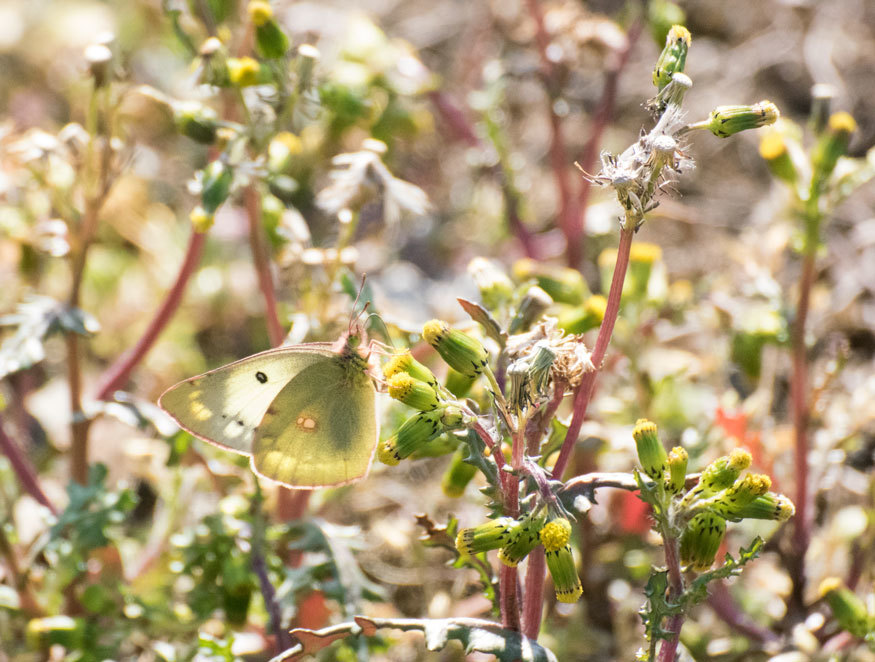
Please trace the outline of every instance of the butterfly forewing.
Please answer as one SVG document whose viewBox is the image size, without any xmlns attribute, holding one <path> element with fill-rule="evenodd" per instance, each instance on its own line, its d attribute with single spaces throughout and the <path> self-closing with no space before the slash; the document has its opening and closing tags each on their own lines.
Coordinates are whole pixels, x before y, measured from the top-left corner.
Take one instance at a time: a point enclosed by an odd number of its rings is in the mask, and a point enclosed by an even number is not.
<svg viewBox="0 0 875 662">
<path fill-rule="evenodd" d="M 308 488 L 338 485 L 351 482 L 366 475 L 373 456 L 378 436 L 374 386 L 364 367 L 350 356 L 333 355 L 330 360 L 320 361 L 302 370 L 279 392 L 258 426 L 254 439 L 252 464 L 257 473 L 290 486 Z"/>
<path fill-rule="evenodd" d="M 338 357 L 327 343 L 312 343 L 269 350 L 184 381 L 172 387 L 161 396 L 159 403 L 182 427 L 199 438 L 246 455 L 252 451 L 253 433 L 276 397 L 298 375 L 320 361 L 325 364 Z"/>
</svg>

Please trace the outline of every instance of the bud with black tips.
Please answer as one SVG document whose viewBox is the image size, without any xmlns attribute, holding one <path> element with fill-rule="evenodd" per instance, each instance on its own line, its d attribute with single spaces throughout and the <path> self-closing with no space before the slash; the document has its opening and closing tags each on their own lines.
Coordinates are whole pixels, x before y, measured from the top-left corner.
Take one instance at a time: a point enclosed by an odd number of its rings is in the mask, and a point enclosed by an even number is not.
<svg viewBox="0 0 875 662">
<path fill-rule="evenodd" d="M 682 535 L 680 545 L 680 556 L 682 564 L 689 565 L 694 570 L 701 572 L 708 570 L 714 561 L 726 531 L 726 521 L 715 513 L 708 511 L 704 511 L 694 516 L 687 525 Z"/>
<path fill-rule="evenodd" d="M 448 365 L 459 372 L 470 377 L 475 377 L 483 373 L 488 364 L 488 354 L 483 346 L 478 340 L 463 332 L 452 328 L 445 322 L 438 320 L 431 320 L 424 325 L 423 332 L 423 337 L 431 346 L 435 348 Z"/>
</svg>

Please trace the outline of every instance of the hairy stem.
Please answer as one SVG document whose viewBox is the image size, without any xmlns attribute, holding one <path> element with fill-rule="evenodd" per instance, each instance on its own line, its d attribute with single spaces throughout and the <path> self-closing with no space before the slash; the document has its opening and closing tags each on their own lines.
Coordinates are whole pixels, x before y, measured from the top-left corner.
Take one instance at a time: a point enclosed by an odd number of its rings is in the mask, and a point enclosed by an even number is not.
<svg viewBox="0 0 875 662">
<path fill-rule="evenodd" d="M 666 562 L 669 582 L 668 597 L 670 601 L 678 598 L 683 592 L 684 588 L 679 559 L 679 546 L 678 541 L 664 530 L 663 535 Z M 680 636 L 680 632 L 686 615 L 682 612 L 668 618 L 665 625 L 665 630 L 672 634 L 670 638 L 663 640 L 659 651 L 658 662 L 675 662 Z"/>
<path fill-rule="evenodd" d="M 603 361 L 618 315 L 624 282 L 627 269 L 634 230 L 634 224 L 628 223 L 621 231 L 617 259 L 609 292 L 604 319 L 600 327 L 595 346 L 591 358 L 595 369 L 585 374 L 575 393 L 573 414 L 558 458 L 553 469 L 553 478 L 560 480 L 566 468 L 586 414 L 587 407 L 594 391 L 595 382 Z"/>
</svg>

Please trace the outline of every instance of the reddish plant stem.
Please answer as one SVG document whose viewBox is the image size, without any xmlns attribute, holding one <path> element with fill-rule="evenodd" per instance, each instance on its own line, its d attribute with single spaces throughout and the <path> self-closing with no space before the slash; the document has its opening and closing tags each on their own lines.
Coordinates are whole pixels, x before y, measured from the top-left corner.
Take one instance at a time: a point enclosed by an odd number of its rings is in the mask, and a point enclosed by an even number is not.
<svg viewBox="0 0 875 662">
<path fill-rule="evenodd" d="M 665 556 L 669 582 L 668 599 L 673 600 L 680 596 L 683 591 L 683 579 L 681 574 L 678 550 L 678 541 L 663 532 Z M 682 612 L 670 617 L 666 621 L 665 630 L 671 633 L 671 637 L 662 641 L 658 655 L 657 662 L 675 662 L 680 636 L 680 632 L 686 615 Z"/>
<path fill-rule="evenodd" d="M 18 478 L 23 489 L 37 501 L 49 509 L 56 516 L 57 510 L 44 493 L 40 485 L 38 477 L 26 456 L 12 439 L 8 437 L 2 425 L 2 419 L 0 419 L 0 448 L 9 460 L 13 470 Z"/>
<path fill-rule="evenodd" d="M 632 222 L 627 221 L 626 227 L 621 230 L 617 258 L 608 297 L 605 314 L 591 357 L 595 369 L 585 374 L 574 396 L 573 414 L 558 458 L 553 469 L 553 478 L 560 480 L 566 468 L 581 428 L 589 402 L 593 393 L 596 379 L 598 375 L 617 319 L 634 231 Z"/>
<path fill-rule="evenodd" d="M 543 607 L 543 597 L 546 571 L 545 550 L 540 545 L 528 555 L 523 601 L 522 630 L 524 635 L 530 639 L 537 640 L 540 629 Z"/>
<path fill-rule="evenodd" d="M 463 112 L 450 98 L 447 94 L 440 90 L 434 90 L 428 93 L 428 97 L 442 119 L 445 125 L 450 131 L 452 140 L 461 141 L 471 147 L 480 147 L 481 143 L 470 122 Z"/>
<path fill-rule="evenodd" d="M 88 434 L 90 423 L 83 412 L 82 397 L 82 381 L 80 364 L 78 336 L 72 332 L 66 332 L 65 341 L 67 351 L 68 382 L 71 424 L 70 471 L 72 480 L 83 485 L 87 483 L 88 471 Z"/>
<path fill-rule="evenodd" d="M 482 147 L 482 143 L 469 120 L 463 112 L 450 98 L 447 94 L 438 89 L 429 93 L 429 98 L 451 134 L 453 140 L 460 141 L 471 147 Z M 512 189 L 500 164 L 490 168 L 490 172 L 500 180 L 505 206 L 508 227 L 517 239 L 527 257 L 537 258 L 538 254 L 535 238 L 525 225 L 519 214 L 519 195 Z"/>
<path fill-rule="evenodd" d="M 720 618 L 724 620 L 733 630 L 753 639 L 763 642 L 771 642 L 781 639 L 775 633 L 761 626 L 741 611 L 729 591 L 724 581 L 717 581 L 709 585 L 710 594 L 708 598 L 708 604 Z"/>
<path fill-rule="evenodd" d="M 248 218 L 250 243 L 254 265 L 265 306 L 265 316 L 269 339 L 273 347 L 281 345 L 285 335 L 279 318 L 273 280 L 268 257 L 262 234 L 260 198 L 256 185 L 249 185 L 244 192 L 244 202 Z M 297 490 L 280 486 L 277 495 L 277 515 L 282 521 L 298 520 L 305 512 L 311 492 L 307 490 Z M 300 554 L 295 554 L 289 558 L 289 562 L 294 566 L 300 562 Z"/>
<path fill-rule="evenodd" d="M 550 130 L 549 158 L 559 200 L 559 208 L 557 214 L 558 225 L 566 239 L 568 262 L 570 266 L 578 267 L 581 257 L 581 238 L 577 230 L 579 226 L 577 204 L 572 194 L 568 157 L 561 119 L 555 109 L 555 101 L 562 95 L 555 74 L 555 66 L 548 56 L 550 37 L 545 27 L 543 14 L 538 0 L 527 0 L 528 11 L 535 24 L 535 42 L 539 55 L 542 77 L 547 95 Z"/>
<path fill-rule="evenodd" d="M 637 20 L 628 30 L 625 47 L 615 55 L 613 66 L 606 71 L 602 96 L 597 110 L 593 118 L 590 134 L 581 157 L 578 161 L 581 168 L 588 172 L 593 172 L 601 145 L 604 132 L 613 115 L 620 76 L 628 63 L 630 54 L 642 31 L 643 23 Z M 577 203 L 579 213 L 572 231 L 577 237 L 577 245 L 585 239 L 586 216 L 592 186 L 590 181 L 581 177 Z M 579 263 L 571 262 L 571 255 L 569 251 L 569 266 L 578 267 Z"/>
<path fill-rule="evenodd" d="M 808 394 L 808 369 L 805 337 L 806 325 L 810 302 L 810 294 L 814 279 L 815 265 L 815 250 L 807 251 L 803 259 L 798 305 L 792 336 L 793 374 L 791 384 L 791 397 L 795 435 L 796 508 L 795 525 L 793 539 L 795 548 L 802 555 L 807 547 L 810 536 L 810 525 L 808 485 L 808 452 L 807 429 L 809 421 Z M 798 581 L 805 581 L 801 575 Z M 800 563 L 800 571 L 805 567 Z"/>
<path fill-rule="evenodd" d="M 178 309 L 188 283 L 200 260 L 206 239 L 206 233 L 192 232 L 184 259 L 175 282 L 143 334 L 134 347 L 122 354 L 104 373 L 98 381 L 96 399 L 100 401 L 111 399 L 115 391 L 123 387 L 132 371 L 146 355 Z"/>
<path fill-rule="evenodd" d="M 500 563 L 499 575 L 500 607 L 503 627 L 517 631 L 521 630 L 518 588 L 519 581 L 517 568 Z M 505 473 L 504 483 L 504 515 L 514 518 L 519 517 L 519 476 L 515 473 Z M 520 425 L 513 438 L 512 455 L 512 466 L 517 472 L 522 464 L 522 458 L 525 445 L 525 425 Z M 502 454 L 500 448 L 497 453 Z"/>
<path fill-rule="evenodd" d="M 281 323 L 279 319 L 273 281 L 266 249 L 263 240 L 260 220 L 261 216 L 261 210 L 259 194 L 254 184 L 244 190 L 244 202 L 249 223 L 250 235 L 250 245 L 260 288 L 265 305 L 265 315 L 269 340 L 274 348 L 282 343 L 285 334 Z"/>
<path fill-rule="evenodd" d="M 517 631 L 521 631 L 518 591 L 518 575 L 517 568 L 508 566 L 503 563 L 499 563 L 499 605 L 501 616 L 502 627 L 510 630 Z"/>
</svg>

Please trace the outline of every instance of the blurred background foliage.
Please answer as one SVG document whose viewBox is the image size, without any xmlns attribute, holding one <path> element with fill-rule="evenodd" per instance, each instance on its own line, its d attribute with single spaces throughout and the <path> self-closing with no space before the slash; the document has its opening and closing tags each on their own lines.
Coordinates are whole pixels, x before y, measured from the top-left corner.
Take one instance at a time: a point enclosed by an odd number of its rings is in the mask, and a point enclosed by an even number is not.
<svg viewBox="0 0 875 662">
<path fill-rule="evenodd" d="M 875 5 L 866 1 L 689 3 L 541 2 L 541 31 L 528 2 L 275 2 L 274 15 L 291 44 L 290 59 L 261 58 L 254 82 L 285 80 L 272 67 L 293 67 L 295 88 L 270 88 L 295 99 L 283 106 L 246 87 L 248 119 L 232 93 L 202 85 L 209 65 L 200 50 L 207 37 L 218 36 L 232 58 L 256 54 L 244 3 L 222 0 L 97 2 L 5 0 L 0 5 L 0 306 L 4 318 L 0 397 L 5 433 L 27 452 L 58 518 L 19 489 L 15 472 L 0 457 L 0 659 L 267 659 L 273 644 L 250 547 L 259 543 L 285 624 L 317 628 L 361 612 L 374 616 L 444 617 L 489 614 L 476 574 L 448 569 L 446 549 L 420 545 L 414 513 L 471 522 L 481 517 L 478 491 L 450 500 L 439 488 L 447 458 L 426 458 L 391 470 L 377 466 L 364 484 L 313 494 L 305 521 L 281 521 L 273 487 L 257 498 L 245 462 L 178 434 L 151 404 L 165 388 L 183 378 L 272 346 L 250 245 L 245 189 L 254 177 L 266 184 L 258 212 L 274 269 L 280 323 L 296 342 L 335 339 L 352 305 L 336 288 L 340 272 L 367 273 L 376 308 L 390 325 L 414 330 L 431 317 L 462 319 L 455 297 L 478 297 L 467 265 L 476 255 L 496 259 L 520 284 L 534 282 L 552 295 L 554 312 L 570 332 L 592 331 L 609 284 L 618 210 L 610 191 L 586 190 L 571 163 L 585 158 L 607 84 L 619 69 L 614 107 L 597 148 L 620 152 L 648 121 L 641 104 L 651 93 L 650 73 L 668 26 L 684 20 L 694 36 L 686 71 L 695 83 L 686 108 L 698 120 L 716 105 L 771 99 L 800 134 L 808 121 L 813 83 L 833 85 L 833 109 L 851 112 L 858 125 L 848 152 L 862 168 L 875 139 Z M 639 416 L 657 420 L 670 444 L 683 443 L 698 467 L 740 443 L 789 495 L 795 483 L 788 399 L 788 342 L 799 269 L 793 193 L 773 180 L 752 131 L 728 142 L 697 134 L 690 141 L 699 167 L 654 211 L 636 239 L 620 318 L 574 472 L 628 470 L 634 459 L 630 425 Z M 821 579 L 838 575 L 871 599 L 875 446 L 875 241 L 875 189 L 868 183 L 833 207 L 824 230 L 809 320 L 813 418 L 811 456 L 815 527 L 809 550 L 805 593 L 795 598 L 787 560 L 791 541 L 770 523 L 744 526 L 739 542 L 757 533 L 772 538 L 762 558 L 725 595 L 774 637 L 733 622 L 722 593 L 685 627 L 684 644 L 696 660 L 767 659 L 784 651 L 792 659 L 873 659 L 863 646 L 842 638 L 816 591 Z M 628 660 L 641 641 L 640 594 L 649 568 L 660 560 L 639 502 L 631 495 L 606 493 L 578 529 L 584 601 L 572 609 L 551 605 L 540 641 L 563 659 Z M 172 286 L 190 240 L 192 208 L 206 203 L 214 131 L 225 122 L 245 123 L 264 160 L 240 157 L 179 310 L 125 385 L 119 401 L 96 405 L 88 400 L 104 371 L 137 341 Z M 71 434 L 65 338 L 80 333 L 85 406 L 91 408 L 89 481 L 68 486 Z M 104 153 L 114 178 L 102 202 L 75 309 L 56 304 L 69 300 L 78 223 L 100 185 L 88 136 L 112 136 Z M 462 659 L 460 649 L 427 654 L 419 637 L 394 633 L 390 639 L 350 640 L 326 652 L 330 659 Z M 585 209 L 585 228 L 571 273 L 561 214 Z M 110 49 L 103 100 L 93 93 L 95 64 L 83 54 L 97 43 Z M 201 143 L 185 112 L 217 119 Z M 338 211 L 353 206 L 354 222 Z"/>
</svg>

